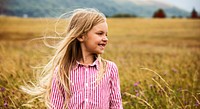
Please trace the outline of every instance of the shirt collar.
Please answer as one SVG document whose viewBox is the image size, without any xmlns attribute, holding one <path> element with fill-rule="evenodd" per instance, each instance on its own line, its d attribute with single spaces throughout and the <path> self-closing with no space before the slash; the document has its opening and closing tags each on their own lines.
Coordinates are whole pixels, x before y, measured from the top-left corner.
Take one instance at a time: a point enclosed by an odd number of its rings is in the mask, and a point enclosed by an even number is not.
<svg viewBox="0 0 200 109">
<path fill-rule="evenodd" d="M 91 64 L 87 66 L 90 67 L 94 67 L 98 70 L 99 70 L 99 66 L 100 64 L 98 58 Z M 77 68 L 81 66 L 85 66 L 85 65 L 77 61 L 76 62 L 76 63 L 73 69 L 76 70 Z"/>
</svg>

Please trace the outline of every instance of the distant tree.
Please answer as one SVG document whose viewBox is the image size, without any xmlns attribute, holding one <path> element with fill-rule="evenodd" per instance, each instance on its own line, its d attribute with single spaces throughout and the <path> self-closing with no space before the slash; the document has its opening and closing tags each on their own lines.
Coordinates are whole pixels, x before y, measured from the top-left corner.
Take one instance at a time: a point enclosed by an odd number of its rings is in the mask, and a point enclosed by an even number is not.
<svg viewBox="0 0 200 109">
<path fill-rule="evenodd" d="M 118 18 L 120 18 L 125 17 L 123 18 L 127 17 L 125 18 L 132 17 L 136 17 L 138 16 L 134 15 L 123 13 L 118 13 L 120 14 L 116 14 L 111 17 Z"/>
<path fill-rule="evenodd" d="M 177 16 L 173 16 L 170 18 L 174 19 L 178 17 Z"/>
<path fill-rule="evenodd" d="M 158 9 L 155 13 L 154 11 L 153 18 L 166 18 L 166 15 L 163 9 Z"/>
<path fill-rule="evenodd" d="M 178 18 L 183 18 L 183 16 L 179 15 Z"/>
<path fill-rule="evenodd" d="M 6 13 L 5 12 L 6 10 L 5 9 L 7 8 L 6 4 L 7 6 L 7 2 L 10 0 L 0 0 L 0 14 Z"/>
<path fill-rule="evenodd" d="M 198 14 L 196 10 L 194 8 L 191 13 L 191 18 L 198 18 Z"/>
</svg>

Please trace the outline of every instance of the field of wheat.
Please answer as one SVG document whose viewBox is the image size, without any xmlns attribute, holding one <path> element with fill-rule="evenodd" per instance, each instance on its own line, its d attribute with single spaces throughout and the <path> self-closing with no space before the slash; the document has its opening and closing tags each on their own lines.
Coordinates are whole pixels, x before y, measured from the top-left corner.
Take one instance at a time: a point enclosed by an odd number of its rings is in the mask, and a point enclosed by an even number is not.
<svg viewBox="0 0 200 109">
<path fill-rule="evenodd" d="M 109 43 L 104 54 L 102 56 L 107 59 L 113 61 L 117 64 L 119 71 L 122 97 L 124 109 L 200 109 L 200 25 L 200 20 L 184 19 L 150 19 L 128 18 L 108 18 L 109 31 L 108 34 Z M 7 17 L 1 16 L 0 19 L 0 109 L 5 108 L 14 108 L 25 109 L 31 106 L 26 103 L 31 102 L 33 108 L 40 109 L 44 108 L 44 104 L 37 101 L 37 99 L 30 101 L 30 96 L 22 92 L 19 87 L 28 81 L 34 81 L 35 72 L 37 71 L 36 67 L 45 65 L 48 61 L 48 57 L 52 55 L 54 50 L 44 45 L 44 39 L 38 39 L 32 40 L 35 38 L 39 38 L 43 36 L 58 36 L 55 33 L 55 19 L 39 18 L 27 18 Z M 63 32 L 67 23 L 63 19 L 57 27 L 56 31 Z M 49 43 L 53 44 L 57 41 L 49 41 Z"/>
</svg>

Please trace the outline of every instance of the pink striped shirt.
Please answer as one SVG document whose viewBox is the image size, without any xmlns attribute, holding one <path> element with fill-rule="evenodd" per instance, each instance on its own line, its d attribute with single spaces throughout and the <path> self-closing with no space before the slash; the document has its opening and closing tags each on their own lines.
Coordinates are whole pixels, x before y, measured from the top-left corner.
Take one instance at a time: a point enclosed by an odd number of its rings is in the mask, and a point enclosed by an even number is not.
<svg viewBox="0 0 200 109">
<path fill-rule="evenodd" d="M 68 105 L 68 109 L 122 109 L 122 102 L 120 90 L 120 85 L 118 73 L 118 69 L 115 63 L 108 61 L 107 62 L 106 72 L 103 78 L 98 82 L 96 82 L 97 77 L 99 68 L 99 62 L 97 59 L 93 64 L 88 66 L 88 67 L 81 64 L 77 62 L 77 64 L 72 70 L 70 73 L 70 78 L 71 82 L 70 87 L 71 94 L 70 99 Z M 63 109 L 63 104 L 65 99 L 64 95 L 65 95 L 64 91 L 62 87 L 59 89 L 57 84 L 56 83 L 56 77 L 54 77 L 52 82 L 51 93 L 50 98 L 51 96 L 51 104 L 53 105 L 52 109 Z"/>
</svg>

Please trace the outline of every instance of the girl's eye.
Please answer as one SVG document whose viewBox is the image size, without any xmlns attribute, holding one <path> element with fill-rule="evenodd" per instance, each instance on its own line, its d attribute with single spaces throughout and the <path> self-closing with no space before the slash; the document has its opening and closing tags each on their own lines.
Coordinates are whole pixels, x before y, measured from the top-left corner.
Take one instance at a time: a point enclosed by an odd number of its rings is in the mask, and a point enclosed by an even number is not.
<svg viewBox="0 0 200 109">
<path fill-rule="evenodd" d="M 99 35 L 103 35 L 103 33 L 96 33 Z"/>
</svg>

